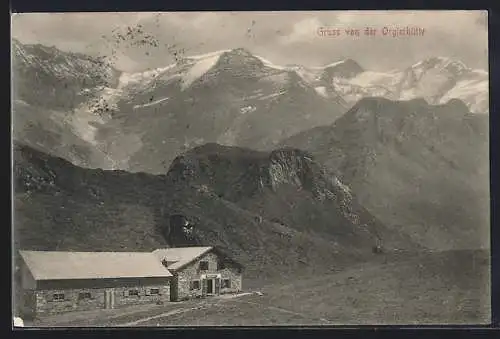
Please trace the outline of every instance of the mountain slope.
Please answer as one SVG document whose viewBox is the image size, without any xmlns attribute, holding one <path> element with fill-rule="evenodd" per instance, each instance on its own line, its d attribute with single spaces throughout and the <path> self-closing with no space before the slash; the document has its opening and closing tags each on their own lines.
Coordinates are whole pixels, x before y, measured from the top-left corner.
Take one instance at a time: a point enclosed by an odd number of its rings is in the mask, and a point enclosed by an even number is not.
<svg viewBox="0 0 500 339">
<path fill-rule="evenodd" d="M 23 110 L 41 121 L 40 128 L 54 121 L 66 130 L 54 132 L 54 128 L 42 129 L 24 141 L 24 119 L 19 119 L 14 129 L 20 131 L 18 140 L 86 167 L 164 173 L 171 160 L 187 149 L 206 142 L 216 142 L 232 145 L 250 146 L 262 149 L 271 149 L 280 140 L 304 129 L 333 122 L 344 110 L 341 100 L 323 97 L 294 72 L 269 67 L 258 57 L 243 49 L 226 50 L 185 58 L 165 67 L 136 73 L 119 72 L 100 60 L 39 45 L 23 45 L 15 40 L 13 44 L 14 104 L 15 112 Z M 59 152 L 51 151 L 52 147 L 40 135 L 46 133 L 59 134 L 53 138 L 67 141 L 58 143 Z M 70 153 L 67 144 L 80 146 L 84 143 L 86 155 Z"/>
<path fill-rule="evenodd" d="M 31 105 L 61 111 L 70 111 L 83 102 L 90 98 L 92 92 L 103 86 L 114 87 L 117 83 L 120 72 L 107 63 L 100 59 L 77 53 L 63 52 L 54 47 L 49 47 L 41 45 L 26 45 L 13 38 L 12 43 L 13 90 L 15 99 L 21 100 Z"/>
<path fill-rule="evenodd" d="M 443 105 L 432 106 L 421 100 L 415 100 L 395 102 L 380 98 L 367 98 L 361 100 L 332 125 L 313 129 L 299 134 L 285 141 L 283 145 L 302 148 L 309 151 L 328 167 L 334 170 L 359 199 L 360 203 L 389 227 L 396 231 L 405 233 L 424 246 L 440 249 L 471 248 L 484 248 L 489 246 L 489 201 L 488 116 L 469 114 L 467 107 L 461 101 L 453 100 Z"/>
<path fill-rule="evenodd" d="M 91 142 L 95 127 L 91 125 L 102 120 L 94 111 L 81 109 L 82 104 L 90 106 L 95 110 L 107 111 L 105 107 L 101 107 L 97 101 L 97 96 L 101 87 L 117 85 L 120 72 L 100 59 L 76 53 L 63 52 L 55 48 L 41 45 L 25 45 L 14 39 L 12 43 L 12 115 L 14 139 L 53 155 L 63 157 L 75 164 L 87 167 L 96 167 L 115 168 L 114 163 L 100 147 Z"/>
<path fill-rule="evenodd" d="M 120 171 L 91 170 L 78 167 L 61 158 L 56 158 L 24 145 L 15 143 L 13 156 L 14 162 L 14 225 L 16 248 L 48 250 L 102 250 L 147 249 L 165 245 L 165 241 L 155 228 L 162 221 L 155 205 L 160 200 L 163 193 L 161 178 L 146 174 L 135 175 Z"/>
<path fill-rule="evenodd" d="M 337 102 L 321 96 L 293 72 L 278 70 L 267 66 L 257 57 L 242 48 L 188 58 L 153 75 L 137 77 L 140 81 L 134 83 L 123 77 L 122 96 L 116 97 L 116 109 L 112 120 L 101 128 L 102 136 L 99 141 L 106 144 L 118 144 L 115 139 L 125 135 L 134 135 L 139 137 L 139 146 L 127 154 L 130 171 L 149 171 L 162 174 L 166 169 L 162 161 L 168 163 L 185 150 L 207 142 L 216 142 L 229 145 L 248 146 L 263 150 L 271 149 L 279 140 L 303 129 L 333 122 L 345 109 Z M 161 160 L 156 154 L 162 154 Z"/>
<path fill-rule="evenodd" d="M 14 209 L 16 248 L 54 250 L 147 250 L 168 245 L 200 244 L 218 246 L 242 262 L 254 276 L 272 276 L 300 271 L 333 269 L 376 255 L 372 251 L 375 246 L 388 250 L 395 247 L 405 249 L 415 249 L 409 240 L 385 229 L 383 225 L 362 208 L 340 183 L 323 174 L 316 163 L 311 163 L 300 151 L 292 150 L 263 153 L 236 148 L 226 148 L 210 144 L 193 150 L 174 161 L 167 176 L 79 168 L 62 159 L 52 157 L 23 145 L 16 145 L 14 155 L 15 194 Z M 170 216 L 183 215 L 192 227 L 189 233 L 176 229 L 177 225 L 169 222 Z M 326 256 L 336 258 L 326 264 L 322 259 Z"/>
</svg>

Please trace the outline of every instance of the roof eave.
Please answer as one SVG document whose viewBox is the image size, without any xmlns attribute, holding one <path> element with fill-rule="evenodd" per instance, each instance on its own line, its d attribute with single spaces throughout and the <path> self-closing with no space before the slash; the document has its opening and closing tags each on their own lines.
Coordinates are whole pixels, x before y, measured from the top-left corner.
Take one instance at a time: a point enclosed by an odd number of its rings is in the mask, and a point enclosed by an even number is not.
<svg viewBox="0 0 500 339">
<path fill-rule="evenodd" d="M 152 279 L 171 278 L 174 276 L 172 275 L 166 275 L 164 276 L 131 276 L 109 277 L 54 277 L 50 278 L 46 277 L 34 277 L 35 282 L 36 281 L 60 281 L 65 280 L 63 281 L 70 280 L 85 280 L 106 279 L 120 280 L 123 279 Z"/>
<path fill-rule="evenodd" d="M 176 272 L 184 268 L 188 265 L 192 263 L 194 261 L 198 259 L 209 252 L 215 249 L 213 248 L 215 247 L 208 247 L 206 250 L 199 254 L 195 257 L 186 262 L 179 266 L 175 268 L 173 268 L 167 267 L 168 270 L 174 272 Z"/>
</svg>

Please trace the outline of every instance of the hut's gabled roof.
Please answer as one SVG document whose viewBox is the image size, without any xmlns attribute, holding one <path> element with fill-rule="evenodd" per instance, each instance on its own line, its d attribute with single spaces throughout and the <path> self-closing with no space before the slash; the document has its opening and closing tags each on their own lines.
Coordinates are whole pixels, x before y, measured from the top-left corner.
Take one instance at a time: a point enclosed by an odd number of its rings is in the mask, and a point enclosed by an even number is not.
<svg viewBox="0 0 500 339">
<path fill-rule="evenodd" d="M 59 280 L 82 279 L 130 278 L 171 277 L 172 275 L 161 263 L 156 256 L 149 252 L 74 252 L 52 251 L 20 251 L 21 256 L 33 276 L 35 280 Z"/>
<path fill-rule="evenodd" d="M 228 261 L 240 269 L 243 269 L 243 265 L 231 258 L 225 253 L 221 251 L 218 247 L 206 246 L 199 246 L 195 247 L 188 247 L 166 248 L 154 250 L 152 253 L 157 256 L 160 261 L 166 263 L 168 269 L 172 271 L 177 271 L 183 268 L 197 259 L 201 257 L 205 254 L 212 251 L 214 253 Z"/>
<path fill-rule="evenodd" d="M 166 248 L 154 250 L 152 253 L 160 260 L 160 262 L 166 261 L 168 263 L 167 268 L 174 271 L 179 269 L 185 266 L 206 253 L 213 249 L 213 247 L 178 247 L 176 248 Z"/>
</svg>

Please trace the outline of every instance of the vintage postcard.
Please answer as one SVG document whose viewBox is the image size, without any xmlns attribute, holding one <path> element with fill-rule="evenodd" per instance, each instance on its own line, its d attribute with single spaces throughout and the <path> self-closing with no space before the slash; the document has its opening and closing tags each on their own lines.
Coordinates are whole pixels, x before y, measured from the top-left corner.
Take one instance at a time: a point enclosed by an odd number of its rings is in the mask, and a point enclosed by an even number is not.
<svg viewBox="0 0 500 339">
<path fill-rule="evenodd" d="M 13 270 L 13 325 L 19 327 L 264 326 L 490 324 L 490 268 L 488 35 L 486 11 L 313 11 L 293 12 L 36 13 L 12 15 Z"/>
</svg>

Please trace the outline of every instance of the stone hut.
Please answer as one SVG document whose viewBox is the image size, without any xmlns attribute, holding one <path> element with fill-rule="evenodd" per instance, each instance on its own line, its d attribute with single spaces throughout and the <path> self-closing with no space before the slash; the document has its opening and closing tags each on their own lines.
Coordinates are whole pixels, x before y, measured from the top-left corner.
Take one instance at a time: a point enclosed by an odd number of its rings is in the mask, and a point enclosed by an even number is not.
<svg viewBox="0 0 500 339">
<path fill-rule="evenodd" d="M 169 271 L 173 274 L 170 291 L 171 295 L 170 301 L 178 301 L 198 297 L 203 297 L 217 295 L 227 293 L 235 293 L 242 290 L 242 278 L 243 266 L 219 250 L 213 247 L 181 247 L 177 248 L 172 248 L 158 249 L 153 252 Z"/>
<path fill-rule="evenodd" d="M 73 252 L 51 251 L 20 251 L 21 263 L 20 269 L 22 290 L 21 311 L 24 317 L 32 318 L 41 315 L 71 311 L 120 307 L 133 304 L 158 303 L 169 301 L 170 297 L 170 283 L 172 275 L 151 252 Z"/>
</svg>

